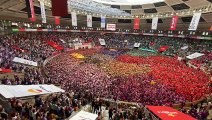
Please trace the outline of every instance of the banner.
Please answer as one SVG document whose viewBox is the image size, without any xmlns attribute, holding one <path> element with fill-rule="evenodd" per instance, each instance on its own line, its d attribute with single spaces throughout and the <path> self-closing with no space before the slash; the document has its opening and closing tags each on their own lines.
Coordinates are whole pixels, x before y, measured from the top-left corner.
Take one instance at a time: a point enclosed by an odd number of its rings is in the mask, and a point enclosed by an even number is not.
<svg viewBox="0 0 212 120">
<path fill-rule="evenodd" d="M 13 45 L 12 48 L 16 50 L 18 50 L 22 52 L 27 52 L 27 50 L 25 50 L 15 45 Z"/>
<path fill-rule="evenodd" d="M 191 59 L 193 59 L 203 56 L 204 54 L 196 52 L 190 55 L 186 56 L 186 58 Z"/>
<path fill-rule="evenodd" d="M 114 31 L 116 30 L 116 24 L 107 24 L 107 28 L 105 29 L 109 30 Z"/>
<path fill-rule="evenodd" d="M 140 29 L 140 19 L 139 18 L 135 18 L 134 21 L 134 29 L 136 30 Z"/>
<path fill-rule="evenodd" d="M 32 66 L 38 66 L 38 63 L 36 62 L 24 59 L 22 58 L 16 57 L 13 59 L 13 63 L 14 62 L 20 63 Z"/>
<path fill-rule="evenodd" d="M 178 16 L 173 16 L 172 19 L 171 23 L 170 30 L 176 30 L 177 25 L 178 21 Z"/>
<path fill-rule="evenodd" d="M 73 26 L 77 26 L 77 16 L 75 12 L 71 12 L 72 25 Z"/>
<path fill-rule="evenodd" d="M 154 17 L 152 20 L 152 29 L 155 30 L 157 29 L 158 19 L 158 17 Z"/>
<path fill-rule="evenodd" d="M 14 98 L 14 97 L 18 98 L 22 97 L 33 96 L 45 94 L 49 94 L 61 92 L 66 92 L 62 89 L 60 89 L 60 88 L 53 85 L 11 85 L 13 86 L 9 85 L 0 85 L 0 94 L 6 98 Z"/>
<path fill-rule="evenodd" d="M 35 15 L 34 8 L 34 4 L 33 0 L 29 0 L 31 13 L 31 18 L 29 19 L 33 22 L 36 20 Z"/>
<path fill-rule="evenodd" d="M 134 47 L 136 48 L 140 47 L 141 43 L 134 43 Z"/>
<path fill-rule="evenodd" d="M 162 120 L 198 120 L 188 115 L 181 112 L 170 107 L 164 106 L 146 106 L 148 110 L 152 112 L 153 113 Z"/>
<path fill-rule="evenodd" d="M 91 15 L 87 15 L 87 27 L 92 27 L 92 16 Z"/>
<path fill-rule="evenodd" d="M 196 30 L 198 26 L 201 15 L 201 13 L 194 13 L 193 17 L 188 30 Z"/>
<path fill-rule="evenodd" d="M 10 69 L 0 68 L 0 73 L 11 73 L 13 71 Z"/>
<path fill-rule="evenodd" d="M 106 18 L 103 16 L 101 16 L 101 28 L 105 28 L 106 24 Z"/>
<path fill-rule="evenodd" d="M 63 47 L 59 45 L 55 42 L 51 41 L 47 41 L 47 44 L 54 48 L 55 49 L 60 51 L 64 49 Z"/>
<path fill-rule="evenodd" d="M 51 10 L 52 12 L 52 16 L 59 16 L 64 17 L 68 16 L 68 5 L 67 0 L 51 0 L 52 6 Z"/>
<path fill-rule="evenodd" d="M 60 17 L 56 16 L 55 19 L 55 23 L 56 25 L 60 25 Z"/>
<path fill-rule="evenodd" d="M 100 45 L 105 46 L 106 44 L 104 39 L 99 39 Z"/>
<path fill-rule="evenodd" d="M 42 23 L 46 23 L 46 19 L 45 6 L 43 1 L 40 1 L 40 5 L 41 13 Z"/>
</svg>

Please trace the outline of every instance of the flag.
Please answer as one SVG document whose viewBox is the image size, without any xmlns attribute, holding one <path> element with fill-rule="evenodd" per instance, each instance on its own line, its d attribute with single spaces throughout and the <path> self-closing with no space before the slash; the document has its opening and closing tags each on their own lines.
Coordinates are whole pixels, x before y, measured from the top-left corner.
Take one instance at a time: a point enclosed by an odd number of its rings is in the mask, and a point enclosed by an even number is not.
<svg viewBox="0 0 212 120">
<path fill-rule="evenodd" d="M 55 23 L 56 25 L 60 25 L 60 17 L 56 16 L 55 19 Z"/>
<path fill-rule="evenodd" d="M 55 16 L 62 16 L 63 17 L 68 16 L 68 10 L 67 6 L 68 8 L 67 0 L 51 0 L 52 2 L 52 15 Z"/>
<path fill-rule="evenodd" d="M 160 52 L 164 52 L 169 49 L 169 46 L 161 46 L 158 51 Z"/>
<path fill-rule="evenodd" d="M 77 17 L 75 12 L 71 12 L 71 15 L 72 19 L 71 17 L 72 21 L 72 26 L 77 26 Z"/>
<path fill-rule="evenodd" d="M 152 80 L 150 83 L 151 85 L 155 85 L 156 83 L 156 82 Z"/>
<path fill-rule="evenodd" d="M 194 14 L 192 19 L 188 30 L 196 30 L 198 26 L 201 15 L 201 13 L 196 13 Z"/>
<path fill-rule="evenodd" d="M 35 15 L 34 8 L 34 4 L 33 0 L 25 0 L 26 2 L 27 14 L 28 12 L 28 19 L 29 17 L 31 21 L 34 22 L 36 20 Z"/>
<path fill-rule="evenodd" d="M 101 16 L 101 28 L 105 28 L 106 24 L 106 18 L 103 16 Z"/>
<path fill-rule="evenodd" d="M 178 16 L 173 16 L 172 19 L 170 27 L 170 30 L 176 30 L 177 25 L 178 21 Z"/>
<path fill-rule="evenodd" d="M 40 1 L 40 5 L 41 13 L 42 23 L 46 23 L 46 19 L 45 6 L 43 1 Z"/>
<path fill-rule="evenodd" d="M 134 29 L 137 30 L 140 28 L 140 19 L 139 18 L 135 18 L 134 21 Z"/>
<path fill-rule="evenodd" d="M 157 29 L 158 19 L 158 17 L 154 17 L 152 20 L 152 29 L 155 30 Z"/>
<path fill-rule="evenodd" d="M 87 27 L 92 27 L 92 16 L 91 15 L 87 15 Z"/>
</svg>

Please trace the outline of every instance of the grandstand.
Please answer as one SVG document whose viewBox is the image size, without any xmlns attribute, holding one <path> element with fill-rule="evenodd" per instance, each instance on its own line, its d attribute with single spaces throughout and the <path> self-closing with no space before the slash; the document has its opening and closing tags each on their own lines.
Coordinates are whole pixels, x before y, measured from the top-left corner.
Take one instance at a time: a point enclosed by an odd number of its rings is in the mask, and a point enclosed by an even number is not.
<svg viewBox="0 0 212 120">
<path fill-rule="evenodd" d="M 211 32 L 212 28 L 212 0 L 0 0 L 0 116 L 0 120 L 212 120 L 212 36 Z"/>
</svg>

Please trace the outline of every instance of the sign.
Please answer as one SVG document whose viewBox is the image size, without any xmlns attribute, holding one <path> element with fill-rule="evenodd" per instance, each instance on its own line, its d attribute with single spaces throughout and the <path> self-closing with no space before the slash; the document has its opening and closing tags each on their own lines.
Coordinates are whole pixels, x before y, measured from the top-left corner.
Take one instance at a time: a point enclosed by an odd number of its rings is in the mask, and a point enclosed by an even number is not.
<svg viewBox="0 0 212 120">
<path fill-rule="evenodd" d="M 201 13 L 195 13 L 193 16 L 193 17 L 188 30 L 196 30 L 198 26 L 201 15 Z"/>
<path fill-rule="evenodd" d="M 99 39 L 100 45 L 105 46 L 106 44 L 104 39 Z"/>
<path fill-rule="evenodd" d="M 65 92 L 65 91 L 53 85 L 12 85 L 14 86 L 8 85 L 0 85 L 0 94 L 6 98 L 20 97 L 35 96 L 35 95 L 50 94 L 60 92 Z"/>
<path fill-rule="evenodd" d="M 147 108 L 161 119 L 164 120 L 198 120 L 194 118 L 181 112 L 174 109 L 170 107 L 164 106 L 146 106 Z"/>
<path fill-rule="evenodd" d="M 33 66 L 38 66 L 38 63 L 36 62 L 24 59 L 23 58 L 16 57 L 13 59 L 13 63 L 14 62 L 20 63 Z"/>
<path fill-rule="evenodd" d="M 152 29 L 155 30 L 157 29 L 158 19 L 158 17 L 154 17 L 152 20 Z"/>
<path fill-rule="evenodd" d="M 46 19 L 45 6 L 43 1 L 40 1 L 40 5 L 41 13 L 42 23 L 46 23 Z"/>
<path fill-rule="evenodd" d="M 101 28 L 105 28 L 106 24 L 106 18 L 103 16 L 101 16 Z"/>
<path fill-rule="evenodd" d="M 87 15 L 87 27 L 92 27 L 92 16 L 91 15 Z"/>
<path fill-rule="evenodd" d="M 170 30 L 176 30 L 177 25 L 178 21 L 178 16 L 173 16 L 172 19 L 171 23 Z"/>
<path fill-rule="evenodd" d="M 137 30 L 140 28 L 140 19 L 139 18 L 135 18 L 134 21 L 134 29 Z"/>
<path fill-rule="evenodd" d="M 114 31 L 116 30 L 116 24 L 107 24 L 107 28 L 105 29 L 109 30 Z"/>
<path fill-rule="evenodd" d="M 72 25 L 73 26 L 77 26 L 77 17 L 75 12 L 71 12 Z"/>
</svg>

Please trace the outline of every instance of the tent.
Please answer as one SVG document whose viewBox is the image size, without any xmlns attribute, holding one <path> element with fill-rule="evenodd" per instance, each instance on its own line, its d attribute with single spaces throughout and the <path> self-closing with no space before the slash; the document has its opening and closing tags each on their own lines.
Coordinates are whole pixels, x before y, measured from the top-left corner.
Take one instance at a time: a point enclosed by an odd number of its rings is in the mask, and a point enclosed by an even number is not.
<svg viewBox="0 0 212 120">
<path fill-rule="evenodd" d="M 196 52 L 188 56 L 186 56 L 186 58 L 191 59 L 193 59 L 203 56 L 204 54 Z"/>
<path fill-rule="evenodd" d="M 74 117 L 69 118 L 69 120 L 96 120 L 98 116 L 99 115 L 95 114 L 83 111 L 78 112 L 76 115 L 72 116 Z"/>
<path fill-rule="evenodd" d="M 188 115 L 174 109 L 170 107 L 164 106 L 146 106 L 148 109 L 150 111 L 158 117 L 163 120 L 198 120 Z"/>
<path fill-rule="evenodd" d="M 55 93 L 61 92 L 65 92 L 64 90 L 60 89 L 60 88 L 53 85 L 0 85 L 0 94 L 5 98 L 24 97 L 34 96 L 39 95 Z"/>
</svg>

